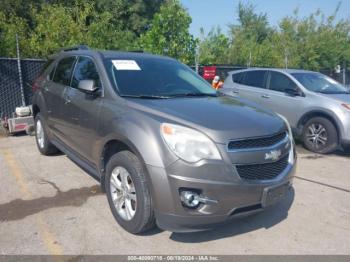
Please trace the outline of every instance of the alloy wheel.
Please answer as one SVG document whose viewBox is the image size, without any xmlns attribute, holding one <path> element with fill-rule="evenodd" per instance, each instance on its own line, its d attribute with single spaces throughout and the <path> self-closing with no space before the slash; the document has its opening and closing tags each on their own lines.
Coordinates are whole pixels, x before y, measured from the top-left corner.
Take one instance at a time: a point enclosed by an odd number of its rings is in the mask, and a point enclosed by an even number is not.
<svg viewBox="0 0 350 262">
<path fill-rule="evenodd" d="M 313 146 L 314 147 L 318 149 L 319 148 L 326 145 L 328 140 L 328 135 L 326 130 L 324 126 L 318 123 L 312 123 L 308 128 L 306 138 L 307 136 L 307 141 L 311 143 Z"/>
<path fill-rule="evenodd" d="M 130 174 L 124 167 L 118 166 L 113 169 L 110 179 L 110 187 L 112 200 L 115 207 L 118 213 L 123 219 L 128 221 L 132 219 L 136 213 L 137 203 L 136 193 L 134 184 Z"/>
</svg>

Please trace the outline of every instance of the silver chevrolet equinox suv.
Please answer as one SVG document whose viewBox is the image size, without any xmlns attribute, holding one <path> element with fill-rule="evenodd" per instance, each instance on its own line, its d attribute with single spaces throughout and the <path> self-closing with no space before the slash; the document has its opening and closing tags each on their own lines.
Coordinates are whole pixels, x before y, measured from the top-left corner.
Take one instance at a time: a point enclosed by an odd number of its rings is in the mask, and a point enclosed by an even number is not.
<svg viewBox="0 0 350 262">
<path fill-rule="evenodd" d="M 269 109 L 282 115 L 287 118 L 295 135 L 303 141 L 305 147 L 311 151 L 318 153 L 329 153 L 340 147 L 346 148 L 350 146 L 350 90 L 334 80 L 320 73 L 311 71 L 288 69 L 274 69 L 252 68 L 248 69 L 230 72 L 225 81 L 222 92 L 228 95 L 237 96 L 253 101 Z"/>
<path fill-rule="evenodd" d="M 157 225 L 162 229 L 179 232 L 204 230 L 236 217 L 261 211 L 283 199 L 291 188 L 296 158 L 291 130 L 286 120 L 272 112 L 231 97 L 220 95 L 204 80 L 188 67 L 173 59 L 144 53 L 107 51 L 93 51 L 84 46 L 64 50 L 50 58 L 42 74 L 33 85 L 36 90 L 33 100 L 33 108 L 35 119 L 36 140 L 39 151 L 45 156 L 60 150 L 90 175 L 98 180 L 106 194 L 113 216 L 124 229 L 132 233 L 139 233 Z"/>
</svg>

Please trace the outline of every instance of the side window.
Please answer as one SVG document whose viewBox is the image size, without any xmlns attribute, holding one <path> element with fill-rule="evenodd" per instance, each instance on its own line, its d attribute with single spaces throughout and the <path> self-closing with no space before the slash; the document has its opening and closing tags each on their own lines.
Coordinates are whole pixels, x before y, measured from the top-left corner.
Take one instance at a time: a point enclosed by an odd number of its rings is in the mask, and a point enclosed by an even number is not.
<svg viewBox="0 0 350 262">
<path fill-rule="evenodd" d="M 243 72 L 240 73 L 232 74 L 232 78 L 233 82 L 240 84 L 241 84 L 244 78 L 245 73 Z"/>
<path fill-rule="evenodd" d="M 255 87 L 261 88 L 265 88 L 265 80 L 267 73 L 267 71 L 263 70 L 258 70 L 254 71 L 250 71 L 246 72 L 244 80 L 242 84 Z"/>
<path fill-rule="evenodd" d="M 101 87 L 101 82 L 95 64 L 91 58 L 87 57 L 79 57 L 77 64 L 76 64 L 72 80 L 72 85 L 70 85 L 74 88 L 77 88 L 80 80 L 94 80 L 97 87 Z"/>
<path fill-rule="evenodd" d="M 75 61 L 75 57 L 66 57 L 68 58 L 64 58 L 58 62 L 53 79 L 54 82 L 59 83 L 63 85 L 70 85 L 70 81 L 73 67 Z"/>
<path fill-rule="evenodd" d="M 295 89 L 296 85 L 290 78 L 285 75 L 281 73 L 272 71 L 271 73 L 270 71 L 270 80 L 269 89 L 276 91 L 285 92 L 286 89 Z"/>
</svg>

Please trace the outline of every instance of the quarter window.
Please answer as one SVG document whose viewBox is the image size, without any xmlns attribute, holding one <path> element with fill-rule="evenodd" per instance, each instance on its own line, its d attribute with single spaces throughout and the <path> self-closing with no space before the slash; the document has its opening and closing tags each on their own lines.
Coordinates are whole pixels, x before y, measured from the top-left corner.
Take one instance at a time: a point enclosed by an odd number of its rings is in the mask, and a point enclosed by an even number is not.
<svg viewBox="0 0 350 262">
<path fill-rule="evenodd" d="M 296 85 L 290 78 L 283 74 L 278 72 L 271 72 L 270 75 L 270 82 L 269 89 L 276 91 L 285 92 L 286 89 L 295 89 L 296 87 Z"/>
<path fill-rule="evenodd" d="M 250 71 L 246 72 L 243 83 L 242 84 L 249 86 L 261 88 L 265 88 L 265 80 L 267 71 L 261 70 L 257 70 L 255 71 Z"/>
<path fill-rule="evenodd" d="M 70 81 L 73 67 L 75 61 L 75 57 L 68 57 L 61 60 L 60 60 L 56 68 L 55 73 L 53 79 L 54 82 L 59 83 L 63 85 L 70 85 Z"/>
<path fill-rule="evenodd" d="M 97 87 L 101 87 L 100 77 L 99 77 L 95 64 L 91 58 L 87 57 L 79 57 L 79 59 L 76 65 L 73 76 L 72 81 L 72 85 L 70 85 L 74 88 L 77 88 L 80 80 L 94 80 Z"/>
</svg>

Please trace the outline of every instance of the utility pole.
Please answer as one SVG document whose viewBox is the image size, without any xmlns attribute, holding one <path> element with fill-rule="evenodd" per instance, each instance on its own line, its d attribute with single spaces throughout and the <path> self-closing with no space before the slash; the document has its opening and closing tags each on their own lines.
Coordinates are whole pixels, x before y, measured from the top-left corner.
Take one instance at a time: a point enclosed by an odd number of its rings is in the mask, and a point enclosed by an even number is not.
<svg viewBox="0 0 350 262">
<path fill-rule="evenodd" d="M 200 51 L 199 47 L 196 48 L 195 59 L 195 70 L 198 75 L 199 72 L 199 61 Z"/>
<path fill-rule="evenodd" d="M 16 46 L 17 58 L 17 62 L 19 78 L 20 88 L 21 94 L 22 106 L 25 106 L 25 99 L 23 85 L 22 73 L 21 66 L 20 56 L 19 47 L 19 40 L 17 32 L 16 35 Z"/>
<path fill-rule="evenodd" d="M 343 65 L 343 85 L 346 85 L 346 63 L 344 60 Z"/>
<path fill-rule="evenodd" d="M 288 69 L 288 51 L 289 50 L 285 49 L 285 69 Z"/>
<path fill-rule="evenodd" d="M 249 59 L 247 65 L 247 66 L 249 69 L 251 65 L 252 55 L 251 50 L 249 54 Z"/>
</svg>

